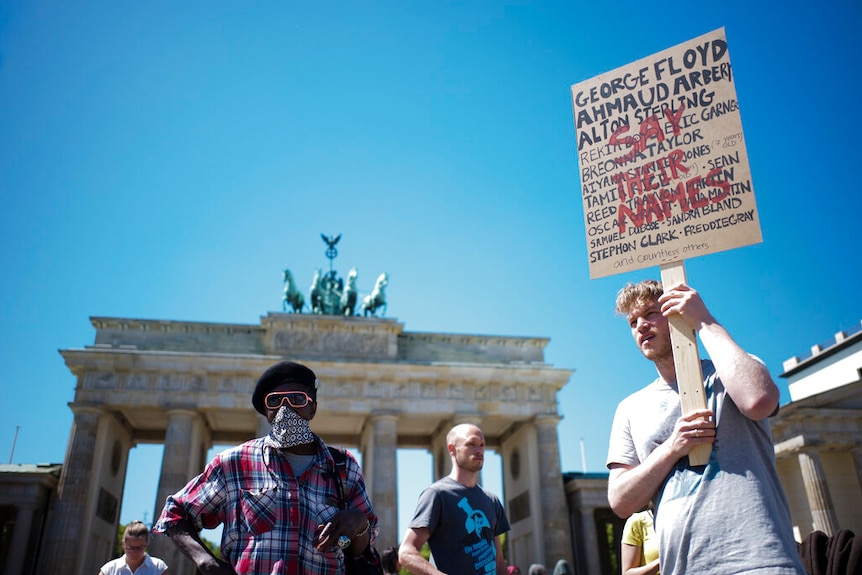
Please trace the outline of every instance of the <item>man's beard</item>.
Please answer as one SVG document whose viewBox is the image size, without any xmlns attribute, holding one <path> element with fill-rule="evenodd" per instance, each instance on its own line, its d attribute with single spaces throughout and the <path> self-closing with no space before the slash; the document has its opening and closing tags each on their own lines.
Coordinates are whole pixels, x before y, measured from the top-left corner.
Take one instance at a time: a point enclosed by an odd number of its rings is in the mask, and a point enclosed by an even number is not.
<svg viewBox="0 0 862 575">
<path fill-rule="evenodd" d="M 646 349 L 639 346 L 639 349 L 645 358 L 653 362 L 667 360 L 673 360 L 673 347 L 668 334 L 666 338 L 661 338 L 661 336 L 656 335 L 651 342 L 652 346 Z"/>
<path fill-rule="evenodd" d="M 284 405 L 279 410 L 273 420 L 272 425 L 272 429 L 266 440 L 266 444 L 277 449 L 294 447 L 314 442 L 314 435 L 311 431 L 309 421 L 304 419 L 288 406 Z"/>
<path fill-rule="evenodd" d="M 482 470 L 483 466 L 484 460 L 480 461 L 475 461 L 469 456 L 456 457 L 456 465 L 462 469 L 473 472 L 477 473 Z"/>
</svg>

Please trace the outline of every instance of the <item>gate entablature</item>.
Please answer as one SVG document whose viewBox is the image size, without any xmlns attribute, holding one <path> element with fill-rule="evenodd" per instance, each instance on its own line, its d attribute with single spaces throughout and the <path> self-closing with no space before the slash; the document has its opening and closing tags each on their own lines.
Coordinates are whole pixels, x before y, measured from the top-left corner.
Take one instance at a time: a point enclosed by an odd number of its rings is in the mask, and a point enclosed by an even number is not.
<svg viewBox="0 0 862 575">
<path fill-rule="evenodd" d="M 527 421 L 537 416 L 557 414 L 556 394 L 568 380 L 571 372 L 546 366 L 528 365 L 427 364 L 321 361 L 300 359 L 313 368 L 322 382 L 319 394 L 321 402 L 313 427 L 322 435 L 359 435 L 368 417 L 381 412 L 407 415 L 399 421 L 398 434 L 412 444 L 424 442 L 441 422 L 458 414 L 475 414 L 482 417 L 488 438 L 499 436 L 513 423 Z M 240 356 L 92 348 L 61 351 L 67 364 L 78 377 L 74 403 L 81 405 L 96 405 L 119 414 L 131 427 L 136 441 L 155 442 L 162 440 L 170 409 L 185 408 L 201 413 L 216 443 L 239 441 L 256 436 L 260 423 L 249 401 L 256 378 L 269 366 L 282 358 L 277 356 Z"/>
</svg>

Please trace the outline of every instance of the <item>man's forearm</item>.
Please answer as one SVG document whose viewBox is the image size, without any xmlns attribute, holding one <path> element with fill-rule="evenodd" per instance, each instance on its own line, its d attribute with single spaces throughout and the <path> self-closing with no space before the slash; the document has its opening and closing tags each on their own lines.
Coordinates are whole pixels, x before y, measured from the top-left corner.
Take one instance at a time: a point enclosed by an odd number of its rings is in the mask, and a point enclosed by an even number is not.
<svg viewBox="0 0 862 575">
<path fill-rule="evenodd" d="M 495 550 L 496 555 L 495 559 L 496 567 L 496 575 L 508 575 L 508 566 L 502 552 L 502 544 L 500 536 L 496 536 L 494 540 Z"/>
<path fill-rule="evenodd" d="M 235 573 L 229 564 L 216 558 L 209 549 L 202 541 L 197 531 L 188 523 L 184 521 L 174 525 L 168 529 L 166 533 L 181 552 L 194 562 L 200 572 L 206 575 L 211 575 Z"/>
<path fill-rule="evenodd" d="M 403 568 L 408 570 L 412 575 L 440 575 L 442 572 L 435 568 L 429 561 L 422 557 L 418 550 L 403 554 L 399 553 L 399 560 Z"/>
<path fill-rule="evenodd" d="M 642 566 L 634 567 L 624 570 L 623 575 L 658 575 L 660 568 L 659 560 L 657 559 Z"/>
<path fill-rule="evenodd" d="M 671 451 L 670 447 L 667 442 L 654 450 L 644 462 L 634 467 L 623 469 L 618 468 L 611 470 L 608 498 L 612 509 L 619 516 L 624 518 L 644 508 L 659 489 L 667 476 L 680 457 Z"/>
</svg>

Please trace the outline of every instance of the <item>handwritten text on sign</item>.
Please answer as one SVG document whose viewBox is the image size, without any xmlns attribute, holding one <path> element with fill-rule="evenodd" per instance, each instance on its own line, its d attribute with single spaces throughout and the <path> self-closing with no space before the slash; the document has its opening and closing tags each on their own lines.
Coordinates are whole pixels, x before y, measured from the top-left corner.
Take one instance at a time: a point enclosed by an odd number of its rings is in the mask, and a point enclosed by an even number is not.
<svg viewBox="0 0 862 575">
<path fill-rule="evenodd" d="M 596 278 L 676 261 L 760 242 L 761 235 L 728 50 L 723 28 L 572 87 L 573 103 L 591 278 Z"/>
</svg>

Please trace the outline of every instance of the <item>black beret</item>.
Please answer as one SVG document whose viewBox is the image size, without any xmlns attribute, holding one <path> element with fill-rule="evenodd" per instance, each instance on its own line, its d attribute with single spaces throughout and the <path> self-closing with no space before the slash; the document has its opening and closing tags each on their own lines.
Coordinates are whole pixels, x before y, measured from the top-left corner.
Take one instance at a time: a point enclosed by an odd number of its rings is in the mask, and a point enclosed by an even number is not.
<svg viewBox="0 0 862 575">
<path fill-rule="evenodd" d="M 308 389 L 310 397 L 315 401 L 318 384 L 316 376 L 312 370 L 301 364 L 291 361 L 283 361 L 269 368 L 261 375 L 256 384 L 252 397 L 252 404 L 259 413 L 266 415 L 264 400 L 265 396 L 275 388 L 284 383 L 300 383 Z"/>
</svg>

